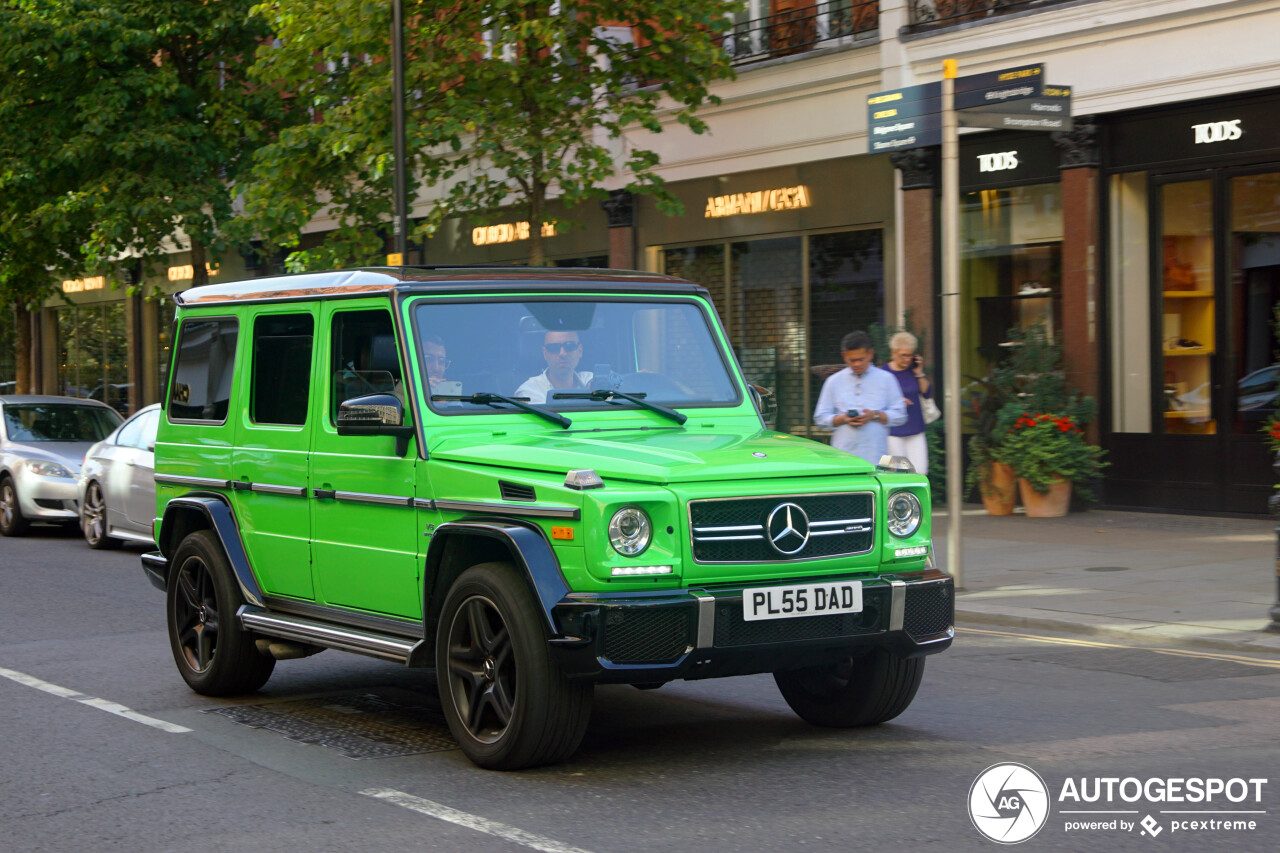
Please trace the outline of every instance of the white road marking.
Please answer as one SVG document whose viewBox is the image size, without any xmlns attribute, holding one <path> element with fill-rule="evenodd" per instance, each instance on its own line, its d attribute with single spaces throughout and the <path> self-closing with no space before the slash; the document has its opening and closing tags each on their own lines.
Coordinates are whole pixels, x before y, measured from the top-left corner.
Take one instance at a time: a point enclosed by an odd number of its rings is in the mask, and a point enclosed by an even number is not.
<svg viewBox="0 0 1280 853">
<path fill-rule="evenodd" d="M 475 815 L 456 810 L 447 806 L 393 789 L 371 788 L 359 792 L 363 795 L 382 800 L 440 820 L 507 840 L 546 853 L 589 853 L 588 851 Z"/>
<path fill-rule="evenodd" d="M 1265 668 L 1280 669 L 1280 660 L 1259 658 L 1235 654 L 1139 645 L 1103 642 L 1061 637 L 1052 637 L 970 627 L 957 628 L 957 633 L 974 633 L 1012 639 L 1028 640 L 1052 644 L 1115 649 L 1143 650 L 1165 655 L 1206 659 L 1237 663 Z"/>
<path fill-rule="evenodd" d="M 193 730 L 182 726 L 141 714 L 123 705 L 103 699 L 86 695 L 70 689 L 56 685 L 16 671 L 0 668 L 0 675 L 15 682 L 50 694 L 62 698 L 67 699 L 170 733 L 187 733 Z"/>
</svg>

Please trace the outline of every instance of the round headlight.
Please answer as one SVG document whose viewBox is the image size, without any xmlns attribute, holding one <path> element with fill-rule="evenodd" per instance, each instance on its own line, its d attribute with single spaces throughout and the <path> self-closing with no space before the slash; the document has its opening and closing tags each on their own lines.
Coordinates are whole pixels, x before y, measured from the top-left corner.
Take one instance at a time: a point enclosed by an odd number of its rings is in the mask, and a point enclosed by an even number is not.
<svg viewBox="0 0 1280 853">
<path fill-rule="evenodd" d="M 898 537 L 907 537 L 911 535 L 919 528 L 922 518 L 922 508 L 919 500 L 912 492 L 900 491 L 891 495 L 888 501 L 888 527 L 891 533 Z"/>
<path fill-rule="evenodd" d="M 647 514 L 638 507 L 624 507 L 614 514 L 609 524 L 609 537 L 612 547 L 619 553 L 625 556 L 635 556 L 643 552 L 650 544 L 652 533 L 652 524 Z"/>
</svg>

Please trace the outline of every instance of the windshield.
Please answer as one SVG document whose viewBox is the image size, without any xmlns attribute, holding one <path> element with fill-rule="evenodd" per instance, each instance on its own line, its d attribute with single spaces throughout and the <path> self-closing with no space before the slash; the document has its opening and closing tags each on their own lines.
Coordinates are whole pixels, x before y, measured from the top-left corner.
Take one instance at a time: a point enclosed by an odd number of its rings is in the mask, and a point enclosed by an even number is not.
<svg viewBox="0 0 1280 853">
<path fill-rule="evenodd" d="M 670 406 L 736 405 L 741 400 L 702 307 L 693 301 L 608 301 L 587 299 L 568 301 L 486 302 L 443 302 L 423 299 L 413 316 L 424 377 L 429 381 L 432 396 L 503 395 L 555 410 L 624 406 L 638 409 L 636 402 L 589 392 L 616 391 L 642 398 L 645 402 Z M 494 410 L 493 402 L 432 400 L 432 409 L 448 414 Z"/>
<path fill-rule="evenodd" d="M 28 442 L 63 441 L 68 442 L 96 442 L 106 437 L 122 420 L 113 410 L 97 406 L 86 406 L 70 404 L 8 404 L 3 407 L 7 436 L 11 441 Z"/>
</svg>

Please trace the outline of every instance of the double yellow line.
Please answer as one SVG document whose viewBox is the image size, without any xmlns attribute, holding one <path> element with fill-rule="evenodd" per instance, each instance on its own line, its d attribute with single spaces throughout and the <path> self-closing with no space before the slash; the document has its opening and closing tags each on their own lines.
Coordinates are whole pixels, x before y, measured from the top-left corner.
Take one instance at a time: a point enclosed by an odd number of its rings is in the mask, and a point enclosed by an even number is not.
<svg viewBox="0 0 1280 853">
<path fill-rule="evenodd" d="M 1136 649 L 1174 656 L 1207 659 L 1280 670 L 1280 660 L 1268 660 L 1233 654 L 1184 649 L 1175 649 L 1123 644 L 1068 638 L 1051 637 L 969 627 L 957 628 L 957 633 L 973 633 L 1013 639 L 1028 640 L 1052 644 L 1098 648 L 1125 649 Z"/>
</svg>

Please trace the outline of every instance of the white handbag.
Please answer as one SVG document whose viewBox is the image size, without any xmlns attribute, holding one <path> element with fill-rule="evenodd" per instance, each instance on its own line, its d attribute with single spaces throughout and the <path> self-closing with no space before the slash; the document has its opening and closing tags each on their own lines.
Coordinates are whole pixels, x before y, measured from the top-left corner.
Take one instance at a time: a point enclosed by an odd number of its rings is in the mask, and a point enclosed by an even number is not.
<svg viewBox="0 0 1280 853">
<path fill-rule="evenodd" d="M 922 396 L 920 399 L 921 403 L 921 410 L 925 424 L 929 424 L 941 418 L 941 410 L 931 397 L 926 397 Z"/>
</svg>

